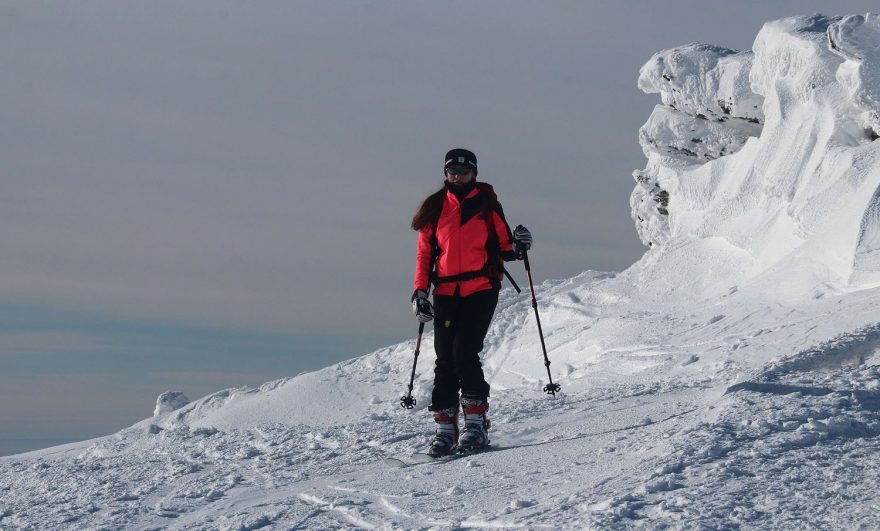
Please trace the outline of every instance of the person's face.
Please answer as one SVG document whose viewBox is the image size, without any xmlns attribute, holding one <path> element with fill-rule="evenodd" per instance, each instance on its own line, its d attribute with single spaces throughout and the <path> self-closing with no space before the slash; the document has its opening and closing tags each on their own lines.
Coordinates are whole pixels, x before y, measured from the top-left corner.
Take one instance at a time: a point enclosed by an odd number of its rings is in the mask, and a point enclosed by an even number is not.
<svg viewBox="0 0 880 531">
<path fill-rule="evenodd" d="M 465 166 L 451 166 L 446 168 L 446 177 L 449 182 L 455 184 L 466 184 L 474 178 L 474 172 L 472 168 Z"/>
</svg>

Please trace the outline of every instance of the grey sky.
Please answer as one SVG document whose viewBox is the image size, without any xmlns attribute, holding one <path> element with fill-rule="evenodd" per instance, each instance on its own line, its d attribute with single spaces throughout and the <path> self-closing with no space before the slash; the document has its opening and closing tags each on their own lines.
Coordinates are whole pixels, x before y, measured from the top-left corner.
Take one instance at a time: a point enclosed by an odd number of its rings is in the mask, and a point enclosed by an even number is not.
<svg viewBox="0 0 880 531">
<path fill-rule="evenodd" d="M 195 397 L 229 385 L 253 384 L 331 363 L 413 335 L 415 323 L 408 309 L 416 237 L 407 224 L 419 201 L 442 184 L 442 156 L 449 147 L 468 146 L 480 157 L 480 178 L 495 185 L 511 224 L 525 223 L 534 233 L 533 267 L 536 279 L 570 277 L 586 269 L 621 270 L 643 253 L 629 217 L 631 170 L 645 166 L 636 133 L 658 99 L 636 89 L 637 70 L 655 51 L 696 41 L 747 50 L 764 21 L 801 13 L 863 13 L 875 6 L 868 1 L 673 2 L 405 2 L 333 1 L 49 2 L 24 0 L 0 3 L 0 318 L 0 454 L 3 438 L 74 438 L 112 431 L 149 414 L 156 394 L 173 386 Z M 82 419 L 54 432 L 63 419 Z"/>
</svg>

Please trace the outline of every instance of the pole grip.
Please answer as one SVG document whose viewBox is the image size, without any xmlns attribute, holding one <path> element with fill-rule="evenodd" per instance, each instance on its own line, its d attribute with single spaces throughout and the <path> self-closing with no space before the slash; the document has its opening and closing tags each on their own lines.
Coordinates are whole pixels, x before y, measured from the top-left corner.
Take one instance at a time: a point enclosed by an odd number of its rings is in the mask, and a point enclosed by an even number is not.
<svg viewBox="0 0 880 531">
<path fill-rule="evenodd" d="M 530 267 L 527 250 L 522 248 L 521 252 L 523 261 L 524 261 L 525 269 L 530 272 Z M 515 232 L 524 227 L 520 224 L 521 225 L 517 225 L 513 232 Z"/>
</svg>

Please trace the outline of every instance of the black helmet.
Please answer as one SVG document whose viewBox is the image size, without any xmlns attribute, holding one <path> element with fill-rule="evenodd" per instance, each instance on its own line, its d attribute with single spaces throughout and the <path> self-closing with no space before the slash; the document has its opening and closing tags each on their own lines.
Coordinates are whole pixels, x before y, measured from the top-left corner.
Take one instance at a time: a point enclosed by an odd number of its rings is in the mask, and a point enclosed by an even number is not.
<svg viewBox="0 0 880 531">
<path fill-rule="evenodd" d="M 456 148 L 447 152 L 445 157 L 444 170 L 450 166 L 468 166 L 472 167 L 476 176 L 477 170 L 477 159 L 474 153 L 466 149 L 460 148 Z"/>
</svg>

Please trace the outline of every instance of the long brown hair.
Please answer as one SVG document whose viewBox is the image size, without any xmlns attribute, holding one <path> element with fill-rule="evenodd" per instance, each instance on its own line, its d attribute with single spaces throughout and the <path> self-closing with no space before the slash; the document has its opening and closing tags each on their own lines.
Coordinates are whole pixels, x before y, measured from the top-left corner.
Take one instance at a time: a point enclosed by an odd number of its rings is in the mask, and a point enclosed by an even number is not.
<svg viewBox="0 0 880 531">
<path fill-rule="evenodd" d="M 446 195 L 446 186 L 429 196 L 424 200 L 414 216 L 411 223 L 412 229 L 418 231 L 427 226 L 433 225 L 439 217 L 442 209 L 444 199 Z"/>
</svg>

